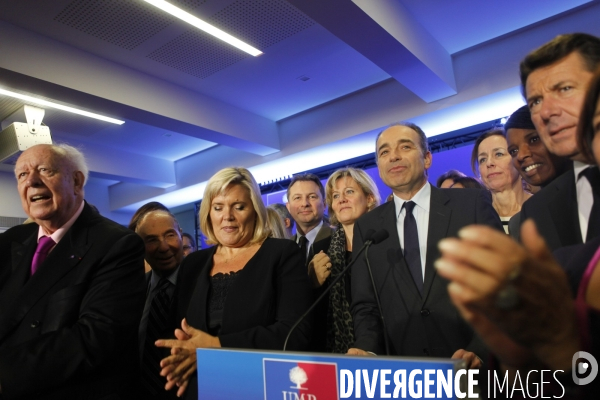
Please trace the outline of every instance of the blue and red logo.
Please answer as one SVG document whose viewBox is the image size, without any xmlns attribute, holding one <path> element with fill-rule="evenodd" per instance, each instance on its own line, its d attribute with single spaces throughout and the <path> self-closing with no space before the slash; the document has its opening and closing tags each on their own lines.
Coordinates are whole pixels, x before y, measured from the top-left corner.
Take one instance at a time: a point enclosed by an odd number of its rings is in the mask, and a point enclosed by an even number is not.
<svg viewBox="0 0 600 400">
<path fill-rule="evenodd" d="M 338 400 L 337 379 L 337 365 L 333 363 L 307 362 L 302 362 L 272 359 L 263 359 L 265 394 L 265 400 Z"/>
</svg>

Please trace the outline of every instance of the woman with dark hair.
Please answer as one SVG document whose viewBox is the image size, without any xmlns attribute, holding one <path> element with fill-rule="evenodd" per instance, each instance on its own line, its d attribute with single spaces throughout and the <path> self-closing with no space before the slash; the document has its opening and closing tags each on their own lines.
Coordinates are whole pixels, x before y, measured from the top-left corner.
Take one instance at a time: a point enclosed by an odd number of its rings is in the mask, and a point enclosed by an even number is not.
<svg viewBox="0 0 600 400">
<path fill-rule="evenodd" d="M 523 106 L 514 112 L 508 119 L 504 127 L 508 144 L 508 150 L 515 167 L 525 182 L 531 187 L 534 193 L 551 182 L 556 177 L 560 175 L 568 169 L 571 164 L 569 160 L 563 157 L 559 157 L 549 152 L 541 140 L 531 119 L 531 115 L 528 106 Z"/>
<path fill-rule="evenodd" d="M 436 186 L 439 188 L 450 188 L 455 183 L 457 178 L 461 178 L 466 176 L 465 174 L 455 169 L 451 169 L 439 176 L 436 182 Z"/>
<path fill-rule="evenodd" d="M 454 179 L 454 183 L 448 188 L 461 188 L 480 189 L 484 189 L 485 191 L 486 187 L 477 179 L 472 177 L 463 176 L 465 177 L 458 177 Z"/>
<path fill-rule="evenodd" d="M 492 203 L 504 226 L 506 233 L 509 233 L 508 227 L 509 219 L 520 211 L 523 203 L 533 195 L 524 190 L 520 175 L 514 166 L 508 151 L 508 145 L 502 129 L 493 129 L 478 137 L 473 148 L 471 159 L 471 166 L 474 173 L 479 176 L 492 195 Z"/>
<path fill-rule="evenodd" d="M 600 68 L 596 74 L 589 87 L 580 116 L 580 121 L 578 135 L 578 145 L 581 150 L 581 152 L 589 163 L 598 165 L 600 161 L 600 137 L 595 136 L 600 132 Z"/>
</svg>

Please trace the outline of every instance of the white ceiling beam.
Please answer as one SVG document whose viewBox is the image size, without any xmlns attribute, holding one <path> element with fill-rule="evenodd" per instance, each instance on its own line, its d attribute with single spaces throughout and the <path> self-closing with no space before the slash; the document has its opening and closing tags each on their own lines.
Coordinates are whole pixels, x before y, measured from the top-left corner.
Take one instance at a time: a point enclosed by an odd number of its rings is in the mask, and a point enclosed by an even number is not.
<svg viewBox="0 0 600 400">
<path fill-rule="evenodd" d="M 287 0 L 299 9 L 340 39 L 377 65 L 423 100 L 429 103 L 453 95 L 457 93 L 452 64 L 452 58 L 442 45 L 433 38 L 425 28 L 420 25 L 399 0 L 337 0 L 321 1 Z"/>
<path fill-rule="evenodd" d="M 73 145 L 81 149 L 85 156 L 90 171 L 90 175 L 100 178 L 147 185 L 156 188 L 167 188 L 176 185 L 176 178 L 174 162 L 154 157 L 123 151 L 107 146 L 94 143 L 93 145 L 84 143 L 79 143 L 69 140 L 69 144 Z M 110 161 L 107 163 L 107 156 L 110 156 Z"/>
</svg>

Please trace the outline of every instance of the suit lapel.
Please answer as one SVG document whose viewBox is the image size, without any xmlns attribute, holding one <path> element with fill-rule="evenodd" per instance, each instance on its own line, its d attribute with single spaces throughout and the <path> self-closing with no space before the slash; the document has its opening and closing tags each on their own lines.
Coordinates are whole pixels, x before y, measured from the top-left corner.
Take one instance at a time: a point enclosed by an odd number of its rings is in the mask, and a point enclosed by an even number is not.
<svg viewBox="0 0 600 400">
<path fill-rule="evenodd" d="M 307 259 L 307 266 L 315 255 L 314 246 L 316 243 L 331 236 L 332 232 L 332 229 L 327 225 L 325 221 L 324 220 L 323 225 L 322 225 L 309 249 Z"/>
<path fill-rule="evenodd" d="M 207 317 L 209 289 L 211 284 L 210 279 L 210 274 L 213 264 L 213 257 L 218 246 L 213 246 L 199 275 L 191 297 L 188 308 L 185 313 L 188 324 L 204 331 L 208 331 L 208 319 Z"/>
<path fill-rule="evenodd" d="M 332 235 L 332 229 L 324 222 L 321 228 L 317 234 L 313 243 L 313 244 L 328 237 Z"/>
<path fill-rule="evenodd" d="M 574 172 L 569 169 L 563 185 L 556 185 L 553 200 L 549 202 L 548 207 L 557 235 L 560 239 L 559 247 L 585 242 L 581 236 L 581 230 L 580 228 Z"/>
<path fill-rule="evenodd" d="M 450 200 L 443 191 L 431 186 L 430 209 L 429 214 L 427 248 L 424 285 L 423 290 L 423 302 L 427 300 L 433 281 L 437 272 L 432 264 L 439 258 L 440 254 L 439 250 L 437 246 L 440 240 L 446 237 L 451 217 L 452 209 L 445 204 Z"/>
<path fill-rule="evenodd" d="M 86 204 L 82 213 L 62 239 L 51 252 L 35 274 L 31 277 L 27 281 L 19 290 L 14 293 L 14 300 L 12 309 L 7 314 L 6 322 L 0 329 L 0 339 L 23 319 L 27 313 L 64 275 L 81 262 L 90 246 L 87 242 L 89 226 L 89 219 L 93 212 Z M 28 251 L 17 250 L 13 252 L 13 260 L 19 263 L 14 279 L 20 279 L 24 273 L 26 278 L 29 273 L 29 265 L 31 261 L 33 252 L 35 251 L 37 234 L 27 240 L 28 245 L 25 247 Z M 25 257 L 18 254 L 28 254 Z"/>
</svg>

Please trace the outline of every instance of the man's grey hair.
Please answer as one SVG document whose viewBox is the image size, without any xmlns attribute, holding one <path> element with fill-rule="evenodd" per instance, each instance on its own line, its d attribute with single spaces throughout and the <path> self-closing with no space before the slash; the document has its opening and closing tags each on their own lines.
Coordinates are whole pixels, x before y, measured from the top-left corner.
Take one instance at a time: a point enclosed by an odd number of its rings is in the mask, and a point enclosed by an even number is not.
<svg viewBox="0 0 600 400">
<path fill-rule="evenodd" d="M 419 137 L 419 146 L 424 156 L 430 150 L 426 134 L 424 132 L 418 125 L 408 122 L 396 122 L 391 124 L 379 132 L 376 138 L 375 143 L 375 150 L 376 162 L 378 159 L 378 154 L 377 143 L 379 139 L 383 132 L 390 128 L 394 126 L 403 126 L 411 129 L 417 133 Z"/>
<path fill-rule="evenodd" d="M 53 145 L 51 146 L 57 154 L 67 160 L 71 165 L 74 171 L 81 171 L 84 177 L 84 181 L 83 185 L 87 184 L 89 175 L 89 169 L 84 155 L 79 149 L 64 143 Z"/>
<path fill-rule="evenodd" d="M 84 187 L 87 183 L 89 175 L 89 170 L 84 154 L 78 149 L 74 147 L 64 143 L 58 144 L 51 144 L 49 145 L 55 155 L 62 159 L 67 161 L 71 168 L 73 172 L 78 171 L 82 172 L 84 179 L 83 185 Z"/>
<path fill-rule="evenodd" d="M 273 203 L 266 207 L 274 210 L 280 215 L 283 220 L 288 219 L 290 220 L 290 229 L 293 228 L 295 222 L 286 206 L 280 203 Z"/>
</svg>

